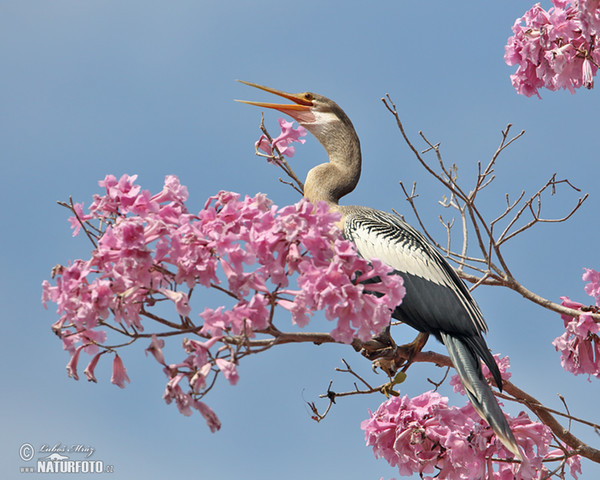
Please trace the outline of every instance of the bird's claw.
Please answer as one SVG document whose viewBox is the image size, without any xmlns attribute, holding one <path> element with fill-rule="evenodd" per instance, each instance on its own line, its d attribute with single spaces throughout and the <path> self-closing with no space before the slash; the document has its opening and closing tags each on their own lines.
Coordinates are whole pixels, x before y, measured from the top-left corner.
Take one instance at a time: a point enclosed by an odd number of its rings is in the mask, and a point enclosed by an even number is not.
<svg viewBox="0 0 600 480">
<path fill-rule="evenodd" d="M 372 366 L 374 372 L 377 368 L 381 368 L 388 376 L 392 377 L 397 372 L 397 367 L 395 362 L 397 346 L 392 338 L 388 327 L 380 334 L 371 338 L 369 341 L 361 343 L 357 350 L 366 358 L 372 361 Z"/>
<path fill-rule="evenodd" d="M 398 368 L 402 368 L 401 372 L 405 372 L 412 363 L 415 356 L 422 351 L 429 337 L 429 334 L 420 332 L 417 336 L 413 341 L 407 344 L 397 347 L 397 350 L 401 350 L 404 358 L 404 362 L 400 364 Z"/>
</svg>

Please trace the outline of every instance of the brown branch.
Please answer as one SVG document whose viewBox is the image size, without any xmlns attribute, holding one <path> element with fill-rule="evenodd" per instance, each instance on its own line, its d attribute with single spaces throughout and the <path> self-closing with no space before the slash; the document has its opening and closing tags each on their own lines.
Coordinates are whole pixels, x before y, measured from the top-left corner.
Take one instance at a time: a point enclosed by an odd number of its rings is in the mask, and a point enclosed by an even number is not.
<svg viewBox="0 0 600 480">
<path fill-rule="evenodd" d="M 226 345 L 247 347 L 247 354 L 257 353 L 276 346 L 291 343 L 305 343 L 309 342 L 318 345 L 329 343 L 341 343 L 333 338 L 330 334 L 315 332 L 282 332 L 272 326 L 259 333 L 273 338 L 251 339 L 247 335 L 227 336 L 220 340 Z M 504 382 L 504 391 L 515 397 L 515 400 L 525 405 L 538 416 L 541 421 L 552 429 L 555 435 L 581 455 L 600 463 L 600 452 L 584 443 L 559 424 L 553 416 L 550 409 L 545 407 L 533 397 L 518 388 L 509 382 Z M 154 335 L 161 337 L 191 333 L 198 334 L 198 327 L 192 329 L 170 322 L 142 309 L 141 314 L 173 329 L 172 331 L 159 333 L 141 333 L 136 331 L 125 334 L 132 340 L 122 345 L 117 345 L 111 348 L 127 345 L 140 338 L 148 338 Z M 373 387 L 359 375 L 353 372 L 345 360 L 346 369 L 337 369 L 338 371 L 351 373 L 367 387 L 361 390 L 357 385 L 353 391 L 337 393 L 333 392 L 329 389 L 327 396 L 333 403 L 335 398 L 357 394 L 367 394 L 379 392 L 389 395 L 398 394 L 392 390 L 393 380 L 377 387 Z M 453 365 L 448 357 L 434 352 L 421 352 L 412 357 L 412 362 L 425 362 L 448 367 Z M 397 347 L 393 361 L 399 365 L 409 358 L 412 352 L 407 348 Z M 314 404 L 309 404 L 317 420 L 324 418 L 331 406 L 329 406 L 324 414 L 319 414 Z M 355 339 L 352 344 L 355 351 L 360 351 L 363 345 L 362 341 Z M 569 418 L 579 421 L 576 417 L 569 416 Z M 587 425 L 595 425 L 584 421 Z"/>
<path fill-rule="evenodd" d="M 480 161 L 478 165 L 478 174 L 474 188 L 467 195 L 457 182 L 454 166 L 448 169 L 441 156 L 439 144 L 433 144 L 422 132 L 418 133 L 428 146 L 425 152 L 434 150 L 441 174 L 433 169 L 423 158 L 406 134 L 395 105 L 388 94 L 382 100 L 388 111 L 393 115 L 404 140 L 419 162 L 434 178 L 450 191 L 450 199 L 441 204 L 445 207 L 451 206 L 459 211 L 463 221 L 463 252 L 454 252 L 440 245 L 427 230 L 416 207 L 414 200 L 417 196 L 415 192 L 416 188 L 414 184 L 410 194 L 401 182 L 401 187 L 423 232 L 434 245 L 445 253 L 447 258 L 457 265 L 457 272 L 463 279 L 472 283 L 474 288 L 481 284 L 502 286 L 512 289 L 528 300 L 557 313 L 577 317 L 582 313 L 558 304 L 530 291 L 515 279 L 501 250 L 501 246 L 509 240 L 539 223 L 557 223 L 567 221 L 582 205 L 588 197 L 588 193 L 579 198 L 574 206 L 566 215 L 556 218 L 541 218 L 542 196 L 549 188 L 553 195 L 558 184 L 565 184 L 577 192 L 581 191 L 566 179 L 557 180 L 555 174 L 521 206 L 517 208 L 524 196 L 524 191 L 511 203 L 507 194 L 505 197 L 506 206 L 503 212 L 489 223 L 474 203 L 477 193 L 487 186 L 493 179 L 494 167 L 501 153 L 509 146 L 523 135 L 524 130 L 509 139 L 510 124 L 503 130 L 500 144 L 483 171 Z M 483 258 L 479 259 L 466 255 L 468 229 L 464 228 L 467 218 L 472 227 L 478 246 Z M 496 238 L 494 234 L 495 226 L 517 209 L 500 235 Z M 532 216 L 531 220 L 515 230 L 511 231 L 527 211 Z M 600 313 L 589 313 L 596 322 L 600 322 Z M 465 267 L 481 274 L 477 275 L 463 272 Z M 488 269 L 477 268 L 474 263 L 484 263 Z M 494 259 L 498 261 L 497 266 Z"/>
<path fill-rule="evenodd" d="M 514 136 L 507 141 L 507 140 L 512 124 L 508 124 L 506 128 L 501 131 L 502 138 L 500 144 L 492 156 L 483 173 L 481 171 L 481 162 L 478 162 L 478 175 L 475 187 L 469 196 L 471 202 L 474 202 L 477 193 L 483 189 L 492 182 L 495 178 L 493 174 L 495 164 L 501 153 L 509 146 L 518 139 L 525 134 L 524 130 Z M 491 175 L 492 175 L 488 180 L 487 177 Z"/>
<path fill-rule="evenodd" d="M 239 301 L 240 299 L 239 297 L 230 291 L 212 282 L 211 281 L 210 287 L 222 292 L 236 300 Z"/>
<path fill-rule="evenodd" d="M 336 398 L 358 395 L 367 395 L 375 393 L 381 393 L 388 397 L 391 395 L 398 397 L 399 393 L 393 390 L 394 385 L 401 382 L 407 376 L 403 373 L 397 375 L 402 375 L 402 380 L 390 379 L 390 381 L 376 387 L 372 387 L 366 380 L 352 369 L 346 360 L 342 358 L 342 361 L 347 368 L 342 368 L 336 367 L 335 371 L 342 373 L 347 373 L 353 376 L 357 379 L 364 385 L 365 389 L 360 389 L 354 381 L 354 389 L 349 391 L 341 392 L 335 392 L 332 390 L 333 380 L 328 384 L 327 393 L 319 395 L 319 398 L 328 398 L 329 402 L 324 413 L 320 414 L 314 402 L 309 404 L 314 415 L 312 418 L 318 422 L 324 419 L 335 403 Z"/>
<path fill-rule="evenodd" d="M 511 204 L 509 199 L 509 195 L 507 193 L 505 196 L 507 206 L 504 212 L 489 223 L 493 227 L 497 223 L 506 217 L 509 213 L 513 211 L 516 206 L 520 203 L 526 192 L 523 190 L 516 200 Z M 503 238 L 501 234 L 499 238 Z"/>
<path fill-rule="evenodd" d="M 505 380 L 503 383 L 503 390 L 511 395 L 521 403 L 525 405 L 538 417 L 541 422 L 549 427 L 556 436 L 580 455 L 600 464 L 600 450 L 593 448 L 586 444 L 562 426 L 554 417 L 548 408 L 542 405 L 537 399 L 520 389 L 510 382 Z M 449 357 L 433 352 L 421 352 L 413 357 L 413 362 L 423 362 L 434 363 L 441 366 L 453 366 Z M 403 351 L 399 346 L 397 354 L 397 362 L 400 363 L 409 358 L 410 350 Z"/>
<path fill-rule="evenodd" d="M 479 285 L 502 286 L 510 289 L 518 293 L 528 300 L 538 305 L 561 315 L 565 315 L 570 317 L 577 318 L 584 312 L 581 311 L 567 307 L 547 299 L 529 290 L 513 278 L 507 278 L 506 276 L 486 275 L 479 277 L 456 269 L 458 275 L 464 280 L 475 285 Z M 585 313 L 591 317 L 596 322 L 600 322 L 600 314 L 593 311 L 586 311 Z"/>
<path fill-rule="evenodd" d="M 143 304 L 140 312 L 141 315 L 157 322 L 180 332 L 182 328 L 186 328 L 186 326 L 181 323 L 179 324 L 169 321 L 164 318 L 154 314 L 145 310 Z"/>
<path fill-rule="evenodd" d="M 559 423 L 548 410 L 536 399 L 511 383 L 512 382 L 504 381 L 504 390 L 525 403 L 529 409 L 535 413 L 542 423 L 548 426 L 556 436 L 580 455 L 600 464 L 600 450 L 593 448 L 581 441 Z"/>
<path fill-rule="evenodd" d="M 578 417 L 571 415 L 565 401 L 563 396 L 559 394 L 559 396 L 568 413 L 564 413 L 549 407 L 543 406 L 544 409 L 550 413 L 568 419 L 568 426 L 567 430 L 571 431 L 570 430 L 571 425 L 572 421 L 574 421 L 593 428 L 595 430 L 600 430 L 600 425 Z M 502 399 L 522 404 L 527 406 L 527 403 L 523 400 L 521 400 L 511 395 L 507 395 L 503 393 L 498 392 L 494 392 L 495 396 Z"/>
<path fill-rule="evenodd" d="M 513 279 L 507 281 L 506 286 L 520 294 L 525 298 L 545 308 L 560 314 L 569 316 L 577 319 L 583 312 L 581 310 L 577 310 L 560 305 L 532 292 L 515 280 Z M 586 312 L 595 322 L 600 322 L 600 313 Z"/>
<path fill-rule="evenodd" d="M 529 229 L 538 223 L 558 223 L 567 221 L 583 204 L 589 195 L 587 193 L 578 199 L 576 205 L 571 209 L 569 213 L 560 218 L 546 219 L 540 217 L 541 211 L 541 199 L 542 195 L 548 188 L 552 188 L 552 194 L 555 194 L 555 189 L 557 184 L 565 183 L 576 191 L 581 191 L 575 187 L 566 179 L 560 180 L 556 180 L 556 172 L 536 193 L 531 196 L 519 210 L 501 234 L 496 241 L 499 246 L 517 235 Z M 510 230 L 527 209 L 532 214 L 532 219 L 524 225 L 509 234 Z M 537 204 L 537 208 L 532 207 L 535 201 Z M 521 199 L 523 195 L 521 195 L 515 204 Z"/>
<path fill-rule="evenodd" d="M 503 390 L 525 405 L 565 443 L 579 454 L 595 462 L 600 463 L 600 451 L 584 443 L 561 425 L 553 416 L 550 409 L 542 405 L 539 401 L 510 382 L 504 381 Z M 254 340 L 247 339 L 240 339 L 236 337 L 228 337 L 223 341 L 234 343 L 245 342 L 250 346 L 273 346 L 287 343 L 310 342 L 318 345 L 328 343 L 339 343 L 328 334 L 323 333 L 291 332 L 279 332 L 275 338 Z M 419 353 L 412 357 L 412 362 L 420 362 L 433 363 L 440 366 L 453 367 L 450 357 L 434 352 L 429 351 Z M 412 350 L 402 347 L 397 347 L 394 360 L 396 364 L 400 365 L 410 358 Z M 372 387 L 360 377 L 356 377 L 366 384 L 370 394 L 381 390 L 386 386 Z M 355 338 L 352 345 L 355 350 L 360 350 L 363 342 Z M 335 396 L 351 395 L 353 393 L 347 392 L 342 395 L 336 392 Z M 592 422 L 582 422 L 590 424 Z"/>
<path fill-rule="evenodd" d="M 265 333 L 273 336 L 273 338 L 257 339 L 252 339 L 242 336 L 228 336 L 223 338 L 222 341 L 227 344 L 237 345 L 241 344 L 250 347 L 271 347 L 277 345 L 292 343 L 313 343 L 317 345 L 328 343 L 341 343 L 332 338 L 330 334 L 314 332 L 274 332 L 268 330 L 260 333 Z"/>
<path fill-rule="evenodd" d="M 410 194 L 407 191 L 402 181 L 399 182 L 399 183 L 405 195 L 406 199 L 409 203 L 422 231 L 430 242 L 443 251 L 443 248 L 433 237 L 429 232 L 422 221 L 413 199 L 419 196 L 416 193 L 416 183 L 413 183 L 412 190 Z"/>
</svg>

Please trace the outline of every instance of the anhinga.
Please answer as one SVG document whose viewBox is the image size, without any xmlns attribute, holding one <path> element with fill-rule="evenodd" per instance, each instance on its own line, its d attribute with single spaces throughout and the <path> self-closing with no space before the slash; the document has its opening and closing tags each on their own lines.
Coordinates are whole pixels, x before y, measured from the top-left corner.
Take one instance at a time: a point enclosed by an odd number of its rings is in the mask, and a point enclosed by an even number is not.
<svg viewBox="0 0 600 480">
<path fill-rule="evenodd" d="M 242 101 L 249 104 L 278 110 L 294 119 L 316 137 L 329 155 L 329 162 L 320 164 L 309 171 L 304 186 L 304 195 L 311 202 L 326 201 L 332 209 L 342 214 L 341 225 L 344 236 L 355 243 L 359 255 L 367 259 L 377 258 L 392 267 L 404 280 L 406 294 L 401 304 L 392 312 L 392 317 L 405 323 L 422 332 L 420 348 L 425 344 L 427 334 L 431 334 L 444 344 L 464 386 L 468 397 L 479 415 L 488 422 L 503 444 L 518 458 L 523 458 L 506 419 L 482 373 L 480 359 L 488 366 L 498 387 L 502 389 L 502 381 L 498 367 L 487 346 L 482 334 L 488 330 L 481 312 L 466 286 L 439 252 L 417 231 L 396 215 L 366 207 L 339 205 L 339 199 L 356 188 L 361 172 L 361 152 L 359 139 L 349 118 L 335 102 L 323 96 L 309 92 L 294 94 L 243 81 L 241 82 L 290 100 L 294 104 L 282 104 Z"/>
</svg>

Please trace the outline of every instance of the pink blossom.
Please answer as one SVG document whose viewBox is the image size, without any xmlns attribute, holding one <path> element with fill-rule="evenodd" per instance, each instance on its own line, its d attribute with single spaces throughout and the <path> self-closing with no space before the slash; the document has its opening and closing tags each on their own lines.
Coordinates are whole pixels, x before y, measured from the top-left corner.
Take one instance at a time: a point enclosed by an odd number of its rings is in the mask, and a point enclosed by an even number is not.
<svg viewBox="0 0 600 480">
<path fill-rule="evenodd" d="M 581 456 L 577 455 L 570 455 L 566 460 L 570 473 L 573 478 L 578 479 L 578 474 L 582 474 L 581 467 Z M 567 453 L 571 453 L 574 451 L 569 447 L 560 442 L 564 449 L 555 449 L 549 452 L 546 458 L 562 458 L 565 454 L 565 450 Z"/>
<path fill-rule="evenodd" d="M 496 438 L 492 430 L 476 413 L 470 403 L 461 408 L 448 406 L 448 399 L 430 391 L 413 398 L 405 397 L 393 397 L 385 402 L 361 424 L 368 446 L 372 446 L 376 456 L 385 458 L 391 466 L 397 467 L 400 475 L 420 474 L 425 478 L 469 480 L 475 478 L 499 478 L 524 479 L 537 478 L 542 468 L 542 460 L 547 454 L 552 435 L 547 426 L 532 421 L 523 412 L 515 418 L 507 418 L 526 459 L 523 464 L 499 463 L 495 467 L 487 460 L 491 457 L 504 459 L 512 456 Z"/>
<path fill-rule="evenodd" d="M 45 280 L 42 283 L 42 298 L 41 300 L 44 307 L 46 310 L 48 308 L 47 303 L 48 301 L 57 302 L 59 295 L 59 290 L 58 286 L 52 286 L 49 281 Z"/>
<path fill-rule="evenodd" d="M 245 332 L 248 336 L 253 336 L 252 330 L 259 331 L 267 328 L 269 320 L 268 299 L 260 293 L 256 293 L 249 302 L 244 300 L 239 301 L 229 312 L 220 307 L 217 310 L 207 309 L 199 315 L 204 319 L 204 325 L 201 333 L 213 335 L 222 335 L 224 331 L 230 331 L 235 334 L 239 335 Z"/>
<path fill-rule="evenodd" d="M 173 376 L 167 383 L 163 397 L 168 405 L 175 399 L 179 412 L 186 416 L 190 416 L 192 413 L 191 407 L 194 401 L 192 396 L 188 393 L 185 393 L 179 384 L 185 376 L 182 372 L 180 374 Z"/>
<path fill-rule="evenodd" d="M 573 3 L 579 13 L 579 17 L 581 21 L 582 34 L 587 38 L 591 38 L 593 36 L 598 36 L 600 33 L 600 0 L 578 0 Z"/>
<path fill-rule="evenodd" d="M 295 150 L 291 144 L 294 142 L 305 143 L 306 139 L 299 138 L 308 134 L 305 128 L 301 126 L 294 128 L 293 123 L 281 118 L 277 120 L 281 128 L 281 133 L 270 143 L 268 139 L 265 135 L 262 135 L 256 143 L 256 148 L 261 150 L 271 157 L 273 154 L 273 147 L 276 147 L 282 155 L 289 157 L 293 157 Z"/>
<path fill-rule="evenodd" d="M 585 88 L 589 89 L 593 88 L 594 84 L 594 80 L 593 78 L 594 74 L 592 64 L 588 58 L 585 58 L 583 62 L 582 73 L 582 84 Z"/>
<path fill-rule="evenodd" d="M 157 362 L 161 364 L 166 366 L 165 361 L 164 355 L 162 349 L 166 343 L 163 339 L 159 339 L 156 335 L 152 335 L 151 343 L 145 351 L 147 356 L 149 352 L 153 355 Z"/>
<path fill-rule="evenodd" d="M 561 364 L 565 370 L 569 371 L 575 375 L 584 374 L 592 375 L 600 378 L 600 339 L 598 335 L 600 327 L 592 318 L 589 314 L 583 313 L 578 318 L 572 320 L 566 324 L 566 330 L 564 334 L 558 337 L 552 342 L 556 350 L 561 352 Z"/>
<path fill-rule="evenodd" d="M 567 1 L 553 0 L 553 7 L 546 12 L 538 3 L 516 21 L 512 28 L 514 35 L 509 38 L 505 50 L 505 60 L 508 65 L 519 65 L 516 73 L 510 76 L 512 83 L 519 93 L 528 96 L 539 95 L 538 89 L 544 87 L 552 90 L 567 89 L 572 93 L 581 86 L 588 88 L 593 87 L 593 77 L 596 73 L 600 54 L 595 46 L 596 40 L 594 33 L 599 25 L 600 12 L 597 0 L 585 1 L 574 1 L 572 7 Z"/>
<path fill-rule="evenodd" d="M 97 384 L 97 380 L 94 372 L 98 362 L 100 358 L 106 351 L 102 351 L 94 356 L 84 371 L 84 373 L 89 381 L 91 381 Z"/>
<path fill-rule="evenodd" d="M 583 280 L 589 282 L 584 288 L 587 294 L 594 297 L 595 299 L 596 306 L 600 306 L 600 272 L 590 269 L 586 268 L 584 273 L 582 277 Z"/>
<path fill-rule="evenodd" d="M 90 211 L 94 214 L 107 215 L 119 213 L 127 213 L 135 203 L 140 192 L 141 188 L 133 182 L 137 180 L 137 175 L 130 176 L 124 174 L 118 181 L 114 175 L 107 175 L 104 180 L 98 182 L 99 186 L 104 187 L 106 192 L 106 196 L 95 196 L 93 204 L 90 207 Z"/>
<path fill-rule="evenodd" d="M 202 415 L 205 419 L 210 429 L 213 433 L 217 431 L 221 428 L 221 424 L 217 416 L 214 412 L 209 406 L 204 403 L 200 401 L 194 401 L 192 406 L 198 410 Z"/>
<path fill-rule="evenodd" d="M 81 222 L 84 222 L 94 217 L 92 215 L 88 215 L 83 212 L 83 203 L 74 203 L 74 210 L 77 216 L 71 216 L 68 220 L 73 230 L 73 237 L 77 236 L 81 229 Z"/>
<path fill-rule="evenodd" d="M 561 315 L 566 331 L 552 342 L 556 350 L 561 353 L 561 364 L 564 369 L 575 375 L 588 374 L 588 381 L 592 375 L 600 379 L 600 326 L 590 314 L 598 307 L 600 296 L 600 273 L 591 269 L 585 269 L 582 279 L 588 282 L 585 286 L 585 291 L 595 299 L 596 306 L 585 307 L 582 303 L 571 300 L 567 297 L 561 297 L 562 305 L 575 310 L 579 310 L 582 312 L 576 319 L 565 314 Z"/>
<path fill-rule="evenodd" d="M 270 313 L 268 308 L 269 304 L 269 299 L 260 293 L 257 293 L 251 297 L 250 302 L 242 301 L 238 302 L 231 312 L 230 319 L 232 332 L 236 334 L 242 334 L 249 328 L 256 331 L 260 331 L 266 329 L 269 323 Z"/>
<path fill-rule="evenodd" d="M 362 422 L 361 427 L 365 432 L 367 445 L 372 446 L 376 456 L 385 458 L 391 466 L 397 467 L 400 475 L 410 475 L 415 472 L 421 474 L 434 474 L 436 468 L 440 469 L 440 478 L 482 478 L 485 470 L 485 462 L 478 458 L 474 450 L 457 445 L 457 434 L 465 438 L 461 443 L 465 443 L 468 436 L 474 430 L 475 424 L 471 418 L 465 415 L 458 409 L 447 406 L 447 399 L 434 392 L 427 392 L 412 399 L 407 396 L 401 397 L 393 397 L 381 405 L 376 412 L 371 414 L 371 418 Z M 462 449 L 455 462 L 453 456 L 443 455 L 446 450 L 454 451 L 451 446 Z"/>
<path fill-rule="evenodd" d="M 190 314 L 191 310 L 189 303 L 188 295 L 186 293 L 179 291 L 173 291 L 169 289 L 163 288 L 158 290 L 159 293 L 161 293 L 175 304 L 177 313 L 185 317 Z"/>
<path fill-rule="evenodd" d="M 190 365 L 198 369 L 203 367 L 209 360 L 208 354 L 210 350 L 222 337 L 218 336 L 216 336 L 205 342 L 192 339 L 183 339 L 182 346 L 186 352 L 193 355 L 186 360 Z"/>
<path fill-rule="evenodd" d="M 573 455 L 567 459 L 567 463 L 569 467 L 570 473 L 575 479 L 576 479 L 580 478 L 576 475 L 578 474 L 582 474 L 581 465 L 581 456 L 579 455 Z"/>
<path fill-rule="evenodd" d="M 113 362 L 113 369 L 112 373 L 111 382 L 121 388 L 125 388 L 125 382 L 130 382 L 127 372 L 119 355 L 116 353 Z"/>
<path fill-rule="evenodd" d="M 239 379 L 239 377 L 235 363 L 226 360 L 218 357 L 215 361 L 216 365 L 221 371 L 225 377 L 230 383 L 231 385 L 235 385 Z"/>
<path fill-rule="evenodd" d="M 154 320 L 152 309 L 164 299 L 174 303 L 176 312 L 192 325 L 191 315 L 193 307 L 189 293 L 200 287 L 215 288 L 226 295 L 228 306 L 205 306 L 200 314 L 201 324 L 192 332 L 202 339 L 184 339 L 183 348 L 188 357 L 179 363 L 167 365 L 163 353 L 165 341 L 154 336 L 147 350 L 162 365 L 168 378 L 165 399 L 168 403 L 174 400 L 184 415 L 190 415 L 195 402 L 220 371 L 232 385 L 238 381 L 237 361 L 232 353 L 229 359 L 212 349 L 225 335 L 251 338 L 269 328 L 277 305 L 290 311 L 293 323 L 304 327 L 315 311 L 322 310 L 331 323 L 331 335 L 339 341 L 349 343 L 356 337 L 367 339 L 389 323 L 391 310 L 401 302 L 405 292 L 400 275 L 388 275 L 391 269 L 376 261 L 369 263 L 358 256 L 352 244 L 343 240 L 338 226 L 339 214 L 330 211 L 324 202 L 314 205 L 305 200 L 279 209 L 262 194 L 243 198 L 237 193 L 222 191 L 211 197 L 197 214 L 189 213 L 185 204 L 189 192 L 175 176 L 167 176 L 162 191 L 153 195 L 136 184 L 137 176 L 124 175 L 119 179 L 108 174 L 100 184 L 106 194 L 96 195 L 87 213 L 78 205 L 76 214 L 90 222 L 90 232 L 98 238 L 89 260 L 76 260 L 67 266 L 58 266 L 53 270 L 55 283 L 42 282 L 42 303 L 55 302 L 59 319 L 52 327 L 71 356 L 69 372 L 75 377 L 80 350 L 94 356 L 85 371 L 89 381 L 96 381 L 94 370 L 102 352 L 111 351 L 104 343 L 109 322 L 134 334 Z M 276 142 L 287 155 L 291 154 L 290 144 L 306 133 L 284 121 Z M 129 379 L 119 355 L 115 355 L 111 381 L 123 388 Z"/>
<path fill-rule="evenodd" d="M 216 309 L 206 307 L 203 312 L 198 315 L 204 320 L 202 334 L 218 335 L 227 330 L 230 326 L 229 315 L 227 311 L 225 311 L 223 306 Z"/>
<path fill-rule="evenodd" d="M 125 211 L 132 214 L 142 216 L 140 217 L 145 217 L 150 214 L 155 214 L 159 210 L 159 206 L 157 202 L 152 199 L 149 191 L 143 189 L 137 196 L 132 203 Z"/>
<path fill-rule="evenodd" d="M 281 118 L 278 121 L 281 127 L 281 132 L 279 136 L 273 140 L 273 145 L 277 147 L 282 155 L 290 157 L 294 155 L 295 151 L 294 147 L 289 144 L 296 142 L 305 143 L 306 140 L 299 138 L 306 135 L 307 133 L 306 129 L 300 125 L 296 128 L 293 128 L 293 122 L 289 122 Z"/>
<path fill-rule="evenodd" d="M 163 190 L 159 193 L 151 197 L 151 201 L 159 203 L 168 202 L 174 202 L 179 204 L 183 204 L 187 201 L 189 194 L 186 186 L 182 185 L 181 184 L 178 177 L 174 175 L 167 175 L 165 178 Z"/>
<path fill-rule="evenodd" d="M 257 149 L 262 151 L 268 155 L 272 157 L 273 153 L 272 145 L 267 136 L 263 134 L 256 143 L 255 146 Z"/>
<path fill-rule="evenodd" d="M 95 279 L 90 285 L 89 299 L 91 304 L 90 306 L 99 319 L 105 319 L 109 317 L 111 308 L 115 306 L 111 282 L 107 280 Z"/>
<path fill-rule="evenodd" d="M 238 258 L 237 264 L 237 268 L 235 268 L 228 262 L 223 259 L 220 262 L 224 274 L 227 279 L 229 290 L 236 295 L 241 296 L 247 296 L 251 290 L 267 290 L 263 282 L 259 275 L 254 272 L 244 272 L 242 262 Z"/>
<path fill-rule="evenodd" d="M 79 357 L 81 350 L 85 347 L 82 345 L 76 349 L 69 362 L 66 368 L 67 368 L 68 376 L 74 378 L 75 380 L 79 380 L 78 374 L 77 372 L 77 368 Z"/>
<path fill-rule="evenodd" d="M 206 380 L 211 372 L 213 366 L 211 362 L 207 362 L 198 369 L 189 380 L 189 384 L 193 392 L 200 393 L 206 386 Z"/>
<path fill-rule="evenodd" d="M 330 333 L 335 339 L 349 344 L 355 336 L 364 340 L 368 339 L 374 333 L 378 333 L 389 323 L 390 311 L 400 303 L 405 291 L 402 282 L 402 277 L 395 275 L 388 275 L 392 269 L 377 261 L 369 263 L 356 255 L 351 243 L 338 239 L 334 240 L 333 258 L 321 265 L 317 263 L 303 263 L 299 265 L 300 275 L 297 283 L 301 289 L 292 304 L 284 304 L 292 313 L 295 323 L 303 327 L 308 320 L 309 311 L 324 310 L 328 320 L 338 319 L 336 328 Z M 366 294 L 366 288 L 360 281 L 367 278 L 367 273 L 363 273 L 362 279 L 354 279 L 352 274 L 357 271 L 366 272 L 386 283 L 381 289 L 387 292 L 381 297 Z M 378 285 L 368 285 L 368 291 L 378 291 Z M 348 249 L 353 249 L 352 261 L 347 255 Z"/>
</svg>

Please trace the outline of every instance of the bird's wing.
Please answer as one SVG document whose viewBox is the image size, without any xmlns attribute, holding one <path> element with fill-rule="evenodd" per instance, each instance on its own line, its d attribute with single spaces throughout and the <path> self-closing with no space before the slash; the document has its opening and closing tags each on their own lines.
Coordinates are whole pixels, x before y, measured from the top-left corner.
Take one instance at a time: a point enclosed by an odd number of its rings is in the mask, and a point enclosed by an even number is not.
<svg viewBox="0 0 600 480">
<path fill-rule="evenodd" d="M 363 208 L 359 208 L 345 215 L 344 228 L 344 236 L 355 244 L 359 254 L 369 260 L 376 258 L 395 269 L 404 279 L 407 293 L 402 303 L 396 310 L 393 316 L 421 331 L 434 334 L 439 338 L 438 330 L 461 336 L 476 336 L 488 329 L 481 312 L 466 286 L 438 251 L 417 231 L 397 216 L 376 210 Z"/>
<path fill-rule="evenodd" d="M 397 216 L 376 210 L 361 207 L 347 213 L 344 218 L 344 235 L 355 244 L 359 254 L 369 260 L 376 258 L 395 269 L 396 273 L 403 277 L 406 293 L 401 304 L 392 312 L 392 317 L 401 321 L 422 332 L 431 334 L 443 342 L 442 332 L 459 339 L 472 350 L 473 354 L 482 359 L 492 373 L 497 385 L 502 389 L 502 380 L 496 363 L 487 346 L 482 334 L 487 328 L 483 315 L 465 285 L 452 268 L 435 248 L 417 231 Z"/>
<path fill-rule="evenodd" d="M 433 334 L 445 345 L 469 399 L 480 416 L 487 421 L 506 447 L 518 458 L 522 458 L 520 450 L 504 415 L 482 373 L 480 358 L 486 363 L 493 375 L 498 387 L 502 389 L 502 381 L 498 367 L 488 348 L 482 335 L 487 328 L 481 312 L 465 285 L 439 252 L 417 231 L 398 217 L 381 211 L 358 207 L 350 207 L 344 214 L 344 236 L 355 244 L 359 254 L 369 260 L 376 258 L 390 266 L 403 277 L 407 294 L 391 316 L 423 332 Z"/>
</svg>

